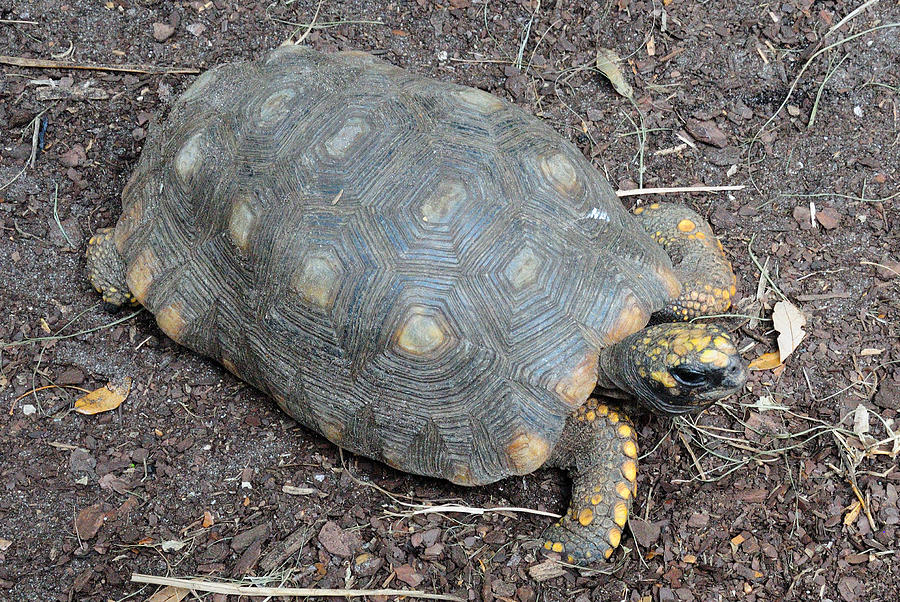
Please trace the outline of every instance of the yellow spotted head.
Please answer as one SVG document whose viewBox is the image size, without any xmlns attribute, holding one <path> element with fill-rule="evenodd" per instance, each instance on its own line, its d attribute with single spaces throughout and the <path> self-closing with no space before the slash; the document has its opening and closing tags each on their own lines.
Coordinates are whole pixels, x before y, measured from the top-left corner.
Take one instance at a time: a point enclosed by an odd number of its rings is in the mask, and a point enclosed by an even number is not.
<svg viewBox="0 0 900 602">
<path fill-rule="evenodd" d="M 719 326 L 711 324 L 664 323 L 646 328 L 603 350 L 599 359 L 603 375 L 619 388 L 634 396 L 652 410 L 662 414 L 674 415 L 697 411 L 739 390 L 747 379 L 747 369 L 729 333 Z"/>
</svg>

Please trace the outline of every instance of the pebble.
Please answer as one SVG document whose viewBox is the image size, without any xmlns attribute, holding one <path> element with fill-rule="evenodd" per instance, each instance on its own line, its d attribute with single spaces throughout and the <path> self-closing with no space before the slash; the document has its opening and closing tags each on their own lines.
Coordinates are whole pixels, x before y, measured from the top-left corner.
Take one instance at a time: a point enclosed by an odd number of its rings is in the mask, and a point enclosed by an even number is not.
<svg viewBox="0 0 900 602">
<path fill-rule="evenodd" d="M 22 408 L 23 414 L 27 416 L 32 415 L 36 413 L 36 407 L 30 404 L 26 404 L 22 406 Z"/>
<path fill-rule="evenodd" d="M 840 224 L 841 217 L 839 212 L 835 209 L 831 207 L 824 207 L 816 212 L 816 220 L 827 230 L 831 230 L 837 228 Z"/>
<path fill-rule="evenodd" d="M 881 265 L 876 266 L 876 273 L 879 278 L 886 281 L 891 280 L 900 276 L 900 261 L 888 257 L 884 257 L 878 263 Z"/>
<path fill-rule="evenodd" d="M 793 217 L 802 230 L 808 230 L 813 228 L 813 224 L 811 222 L 811 213 L 808 207 L 802 206 L 798 206 L 794 208 L 792 213 Z"/>
<path fill-rule="evenodd" d="M 725 148 L 728 143 L 727 135 L 711 120 L 704 121 L 700 121 L 696 119 L 688 119 L 685 124 L 685 128 L 690 135 L 696 140 L 720 148 Z"/>
<path fill-rule="evenodd" d="M 187 31 L 193 35 L 197 37 L 201 36 L 206 30 L 206 26 L 200 23 L 192 23 L 186 27 Z"/>
<path fill-rule="evenodd" d="M 175 32 L 175 28 L 168 24 L 156 22 L 158 23 L 153 23 L 153 37 L 158 42 L 164 42 L 170 38 Z"/>
</svg>

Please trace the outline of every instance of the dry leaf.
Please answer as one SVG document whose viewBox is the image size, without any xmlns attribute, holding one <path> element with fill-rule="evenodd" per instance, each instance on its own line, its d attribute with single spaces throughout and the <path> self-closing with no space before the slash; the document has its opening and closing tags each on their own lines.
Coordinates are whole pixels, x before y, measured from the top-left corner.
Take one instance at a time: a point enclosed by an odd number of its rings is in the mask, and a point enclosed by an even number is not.
<svg viewBox="0 0 900 602">
<path fill-rule="evenodd" d="M 97 389 L 80 398 L 75 403 L 74 410 L 82 414 L 91 415 L 111 410 L 120 406 L 128 396 L 132 382 L 131 377 L 126 377 L 120 382 L 110 382 L 105 386 Z"/>
<path fill-rule="evenodd" d="M 148 598 L 147 598 L 145 602 L 181 602 L 188 594 L 190 590 L 173 586 L 166 586 Z"/>
<path fill-rule="evenodd" d="M 618 65 L 622 60 L 615 52 L 609 49 L 599 48 L 597 54 L 597 58 L 596 62 L 597 68 L 611 83 L 616 92 L 627 98 L 633 97 L 633 90 L 630 84 L 626 81 L 622 72 Z"/>
<path fill-rule="evenodd" d="M 750 362 L 748 366 L 749 370 L 770 370 L 776 368 L 781 365 L 780 352 L 771 352 L 769 353 L 765 353 Z"/>
<path fill-rule="evenodd" d="M 779 333 L 777 340 L 781 364 L 799 345 L 807 333 L 802 329 L 806 324 L 806 317 L 797 307 L 787 301 L 780 301 L 775 304 L 773 311 L 773 319 L 774 327 Z"/>
<path fill-rule="evenodd" d="M 207 528 L 211 527 L 214 523 L 214 518 L 210 511 L 206 510 L 203 515 L 202 522 L 202 527 Z"/>
</svg>

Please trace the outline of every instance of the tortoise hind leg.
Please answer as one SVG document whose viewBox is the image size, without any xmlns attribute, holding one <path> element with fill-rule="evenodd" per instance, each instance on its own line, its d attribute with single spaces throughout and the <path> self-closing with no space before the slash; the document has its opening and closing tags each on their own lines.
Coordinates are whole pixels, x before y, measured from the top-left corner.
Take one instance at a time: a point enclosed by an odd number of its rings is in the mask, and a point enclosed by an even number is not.
<svg viewBox="0 0 900 602">
<path fill-rule="evenodd" d="M 544 549 L 562 554 L 564 560 L 577 564 L 586 564 L 601 559 L 608 559 L 619 544 L 623 529 L 627 521 L 636 487 L 637 447 L 634 430 L 627 416 L 592 398 L 568 418 L 561 438 L 547 464 L 563 468 L 570 473 L 573 483 L 569 511 L 545 533 Z"/>
<path fill-rule="evenodd" d="M 653 316 L 656 321 L 677 321 L 688 320 L 701 315 L 713 315 L 728 310 L 736 291 L 736 278 L 720 243 L 705 220 L 694 211 L 683 205 L 666 203 L 654 203 L 649 205 L 636 207 L 633 211 L 644 230 L 669 254 L 682 285 L 682 294 Z"/>
<path fill-rule="evenodd" d="M 115 245 L 113 228 L 101 228 L 88 240 L 86 256 L 88 279 L 97 291 L 101 293 L 104 301 L 115 307 L 136 302 L 126 283 L 125 272 L 125 264 Z"/>
</svg>

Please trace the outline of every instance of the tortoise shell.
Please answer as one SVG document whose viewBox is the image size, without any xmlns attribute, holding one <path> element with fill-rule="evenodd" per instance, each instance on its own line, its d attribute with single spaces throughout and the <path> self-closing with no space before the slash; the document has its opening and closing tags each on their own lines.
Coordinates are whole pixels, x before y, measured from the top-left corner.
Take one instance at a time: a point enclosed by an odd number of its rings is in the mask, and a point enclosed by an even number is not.
<svg viewBox="0 0 900 602">
<path fill-rule="evenodd" d="M 272 395 L 287 413 L 342 447 L 406 471 L 473 485 L 530 472 L 542 464 L 558 440 L 567 416 L 587 399 L 596 384 L 598 350 L 644 327 L 651 315 L 679 290 L 669 257 L 632 221 L 605 180 L 574 147 L 537 118 L 483 91 L 415 75 L 363 53 L 326 54 L 288 45 L 254 62 L 221 66 L 205 73 L 177 100 L 165 122 L 153 130 L 123 197 L 123 213 L 115 229 L 115 245 L 127 264 L 126 281 L 137 300 L 155 314 L 159 327 L 177 342 L 217 360 L 241 378 Z"/>
</svg>

